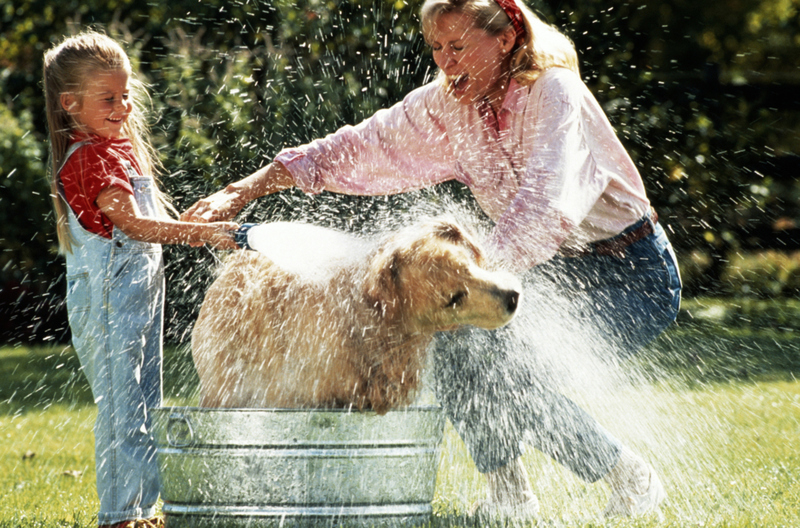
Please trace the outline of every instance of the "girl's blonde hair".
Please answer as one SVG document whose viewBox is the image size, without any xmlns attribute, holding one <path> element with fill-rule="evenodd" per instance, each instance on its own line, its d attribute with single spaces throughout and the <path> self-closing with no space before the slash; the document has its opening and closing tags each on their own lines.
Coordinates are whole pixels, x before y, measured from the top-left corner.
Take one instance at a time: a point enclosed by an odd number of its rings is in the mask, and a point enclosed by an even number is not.
<svg viewBox="0 0 800 528">
<path fill-rule="evenodd" d="M 515 0 L 522 13 L 526 32 L 524 41 L 512 51 L 510 71 L 512 76 L 519 84 L 524 86 L 532 84 L 542 72 L 552 67 L 561 67 L 569 69 L 579 74 L 578 56 L 572 41 L 555 27 L 544 22 L 519 0 Z M 483 29 L 492 35 L 498 35 L 513 25 L 510 18 L 495 0 L 426 0 L 421 9 L 422 30 L 426 38 L 430 35 L 434 24 L 438 17 L 446 13 L 464 13 L 475 21 L 475 27 Z"/>
<path fill-rule="evenodd" d="M 122 135 L 131 141 L 133 152 L 143 172 L 154 176 L 162 168 L 157 154 L 150 141 L 145 109 L 150 99 L 144 84 L 134 77 L 128 56 L 118 43 L 104 34 L 94 31 L 88 31 L 68 38 L 45 54 L 43 72 L 47 119 L 49 131 L 51 162 L 50 184 L 56 217 L 57 233 L 60 253 L 64 254 L 71 251 L 73 240 L 69 227 L 66 200 L 61 189 L 58 173 L 64 163 L 71 140 L 78 127 L 71 115 L 61 105 L 61 94 L 74 93 L 81 104 L 85 81 L 98 72 L 114 70 L 123 70 L 128 73 L 132 110 L 122 129 Z M 173 209 L 169 204 L 166 196 L 158 192 L 159 201 L 163 212 Z"/>
</svg>

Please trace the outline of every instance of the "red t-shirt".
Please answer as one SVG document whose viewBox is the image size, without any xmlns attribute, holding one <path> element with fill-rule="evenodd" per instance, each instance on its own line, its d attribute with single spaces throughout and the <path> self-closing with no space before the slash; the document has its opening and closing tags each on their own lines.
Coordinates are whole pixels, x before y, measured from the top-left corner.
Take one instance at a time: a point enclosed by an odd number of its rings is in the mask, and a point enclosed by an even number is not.
<svg viewBox="0 0 800 528">
<path fill-rule="evenodd" d="M 113 231 L 113 224 L 97 205 L 96 200 L 101 191 L 110 186 L 115 186 L 131 194 L 133 190 L 129 178 L 129 170 L 141 175 L 139 164 L 134 155 L 130 139 L 108 139 L 93 135 L 73 137 L 73 143 L 85 140 L 90 140 L 70 156 L 59 173 L 66 199 L 81 224 L 87 231 L 111 239 Z"/>
</svg>

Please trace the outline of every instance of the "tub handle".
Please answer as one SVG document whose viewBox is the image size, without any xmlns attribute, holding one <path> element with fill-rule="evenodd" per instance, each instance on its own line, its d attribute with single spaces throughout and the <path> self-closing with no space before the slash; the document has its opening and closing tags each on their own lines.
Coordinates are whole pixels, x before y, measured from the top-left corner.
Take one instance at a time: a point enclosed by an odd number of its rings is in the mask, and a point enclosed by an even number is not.
<svg viewBox="0 0 800 528">
<path fill-rule="evenodd" d="M 167 440 L 170 446 L 179 448 L 191 446 L 194 442 L 194 432 L 191 422 L 187 416 L 179 413 L 173 413 L 169 417 L 166 434 Z"/>
</svg>

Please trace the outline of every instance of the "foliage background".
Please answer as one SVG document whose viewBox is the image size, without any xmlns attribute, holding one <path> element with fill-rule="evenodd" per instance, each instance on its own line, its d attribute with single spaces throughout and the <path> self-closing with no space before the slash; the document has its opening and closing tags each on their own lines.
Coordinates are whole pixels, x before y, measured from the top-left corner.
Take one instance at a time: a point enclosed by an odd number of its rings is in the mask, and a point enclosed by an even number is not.
<svg viewBox="0 0 800 528">
<path fill-rule="evenodd" d="M 7 342 L 67 339 L 63 301 L 63 261 L 57 256 L 47 183 L 47 147 L 40 74 L 43 53 L 64 36 L 92 25 L 122 40 L 153 96 L 152 130 L 167 171 L 161 180 L 180 208 L 263 165 L 283 147 L 300 144 L 367 117 L 431 78 L 436 70 L 418 32 L 419 0 L 373 1 L 320 0 L 276 1 L 173 0 L 169 2 L 136 2 L 132 0 L 12 0 L 0 5 L 0 338 Z M 797 179 L 800 144 L 800 15 L 800 0 L 635 1 L 541 0 L 528 4 L 571 36 L 580 52 L 582 76 L 598 98 L 641 171 L 652 200 L 678 249 L 688 295 L 793 296 L 800 290 L 799 256 L 800 184 Z M 302 211 L 334 225 L 353 227 L 368 223 L 390 207 L 407 207 L 416 199 L 450 195 L 466 200 L 464 190 L 453 184 L 429 192 L 394 198 L 306 197 L 297 192 L 269 198 L 248 209 L 242 219 L 294 218 Z M 169 300 L 168 327 L 172 341 L 184 340 L 215 258 L 208 250 L 168 248 Z"/>
</svg>

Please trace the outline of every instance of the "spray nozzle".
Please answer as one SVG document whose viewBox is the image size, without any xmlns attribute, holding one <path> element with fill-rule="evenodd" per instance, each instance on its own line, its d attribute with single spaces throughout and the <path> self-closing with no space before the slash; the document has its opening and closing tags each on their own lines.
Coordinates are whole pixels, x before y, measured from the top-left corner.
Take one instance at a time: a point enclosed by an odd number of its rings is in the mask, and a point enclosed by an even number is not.
<svg viewBox="0 0 800 528">
<path fill-rule="evenodd" d="M 250 245 L 248 241 L 248 231 L 253 227 L 259 225 L 254 223 L 245 223 L 240 226 L 234 233 L 234 239 L 237 245 L 242 249 L 250 250 L 254 249 Z"/>
</svg>

